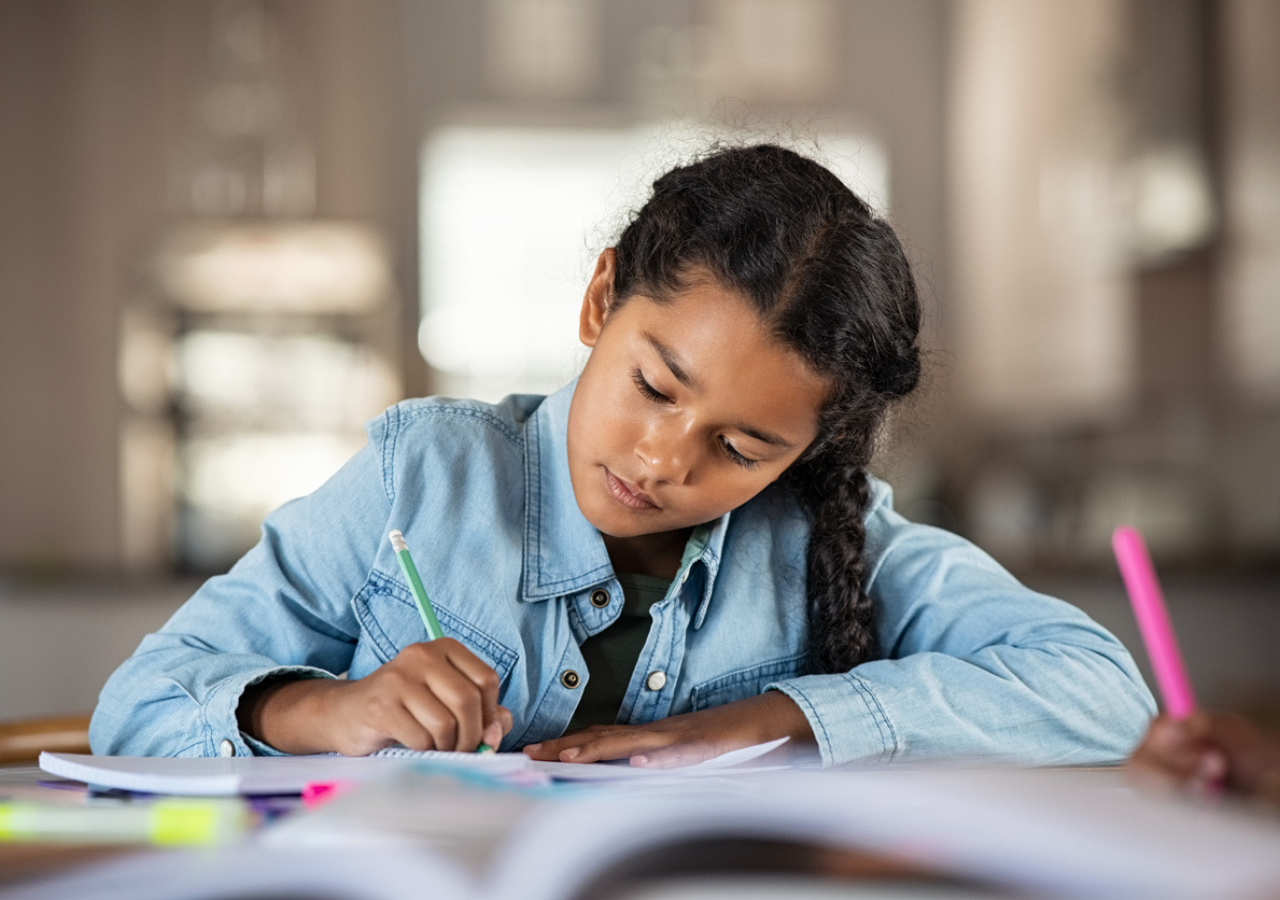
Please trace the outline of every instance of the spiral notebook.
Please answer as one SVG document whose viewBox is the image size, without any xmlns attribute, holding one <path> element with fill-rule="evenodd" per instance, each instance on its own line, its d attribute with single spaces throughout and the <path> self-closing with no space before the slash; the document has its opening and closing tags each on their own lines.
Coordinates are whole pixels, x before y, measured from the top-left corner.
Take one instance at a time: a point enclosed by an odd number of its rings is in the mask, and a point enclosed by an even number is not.
<svg viewBox="0 0 1280 900">
<path fill-rule="evenodd" d="M 111 756 L 43 752 L 39 759 L 40 768 L 49 774 L 86 783 L 94 787 L 149 793 L 197 796 L 248 796 L 298 794 L 309 784 L 330 781 L 368 781 L 384 777 L 408 761 L 444 763 L 479 770 L 498 777 L 531 771 L 563 781 L 610 781 L 660 777 L 696 777 L 701 775 L 752 773 L 776 768 L 743 765 L 779 747 L 786 738 L 733 751 L 692 766 L 666 769 L 635 768 L 625 765 L 579 764 L 535 761 L 519 752 L 485 754 L 388 748 L 366 757 L 345 757 L 335 754 L 275 757 L 191 758 Z"/>
<path fill-rule="evenodd" d="M 392 747 L 366 757 L 345 757 L 334 754 L 304 756 L 212 758 L 141 757 L 42 752 L 39 761 L 40 769 L 52 775 L 87 783 L 95 787 L 150 793 L 196 796 L 273 795 L 299 794 L 308 784 L 334 780 L 363 781 L 384 777 L 407 760 L 436 761 L 476 768 L 499 776 L 529 769 L 531 762 L 523 753 L 482 754 L 438 751 L 421 752 Z"/>
</svg>

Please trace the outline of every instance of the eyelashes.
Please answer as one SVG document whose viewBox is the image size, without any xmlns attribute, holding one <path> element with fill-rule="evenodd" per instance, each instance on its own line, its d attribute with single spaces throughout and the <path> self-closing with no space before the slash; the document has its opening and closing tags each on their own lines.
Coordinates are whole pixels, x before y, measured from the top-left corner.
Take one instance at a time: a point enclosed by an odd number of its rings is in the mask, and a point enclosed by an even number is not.
<svg viewBox="0 0 1280 900">
<path fill-rule="evenodd" d="M 651 386 L 644 377 L 640 369 L 636 368 L 632 374 L 632 379 L 642 394 L 652 401 L 667 404 L 671 403 L 672 399 L 666 395 L 661 393 Z"/>
<path fill-rule="evenodd" d="M 641 394 L 648 399 L 654 402 L 668 405 L 674 402 L 672 398 L 660 392 L 649 383 L 639 368 L 635 368 L 632 374 L 632 379 Z M 737 465 L 745 469 L 753 469 L 759 465 L 758 461 L 743 456 L 725 437 L 721 436 L 717 439 L 721 449 L 728 459 Z"/>
<path fill-rule="evenodd" d="M 720 444 L 726 455 L 735 463 L 747 469 L 753 469 L 758 465 L 758 461 L 747 458 L 740 453 L 723 436 L 719 438 Z"/>
</svg>

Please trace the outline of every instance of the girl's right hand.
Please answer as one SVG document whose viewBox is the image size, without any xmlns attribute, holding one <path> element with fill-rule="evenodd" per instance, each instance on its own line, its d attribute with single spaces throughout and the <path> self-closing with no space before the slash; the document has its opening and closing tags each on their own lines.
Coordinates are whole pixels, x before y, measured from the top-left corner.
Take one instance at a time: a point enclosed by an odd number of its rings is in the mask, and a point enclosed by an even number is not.
<svg viewBox="0 0 1280 900">
<path fill-rule="evenodd" d="M 254 697 L 247 692 L 240 705 L 241 728 L 281 751 L 291 753 L 337 752 L 351 756 L 366 755 L 396 743 L 415 750 L 474 751 L 482 742 L 495 748 L 513 724 L 509 710 L 498 705 L 499 679 L 494 671 L 457 640 L 446 638 L 406 646 L 395 658 L 359 680 L 307 679 L 269 685 Z"/>
</svg>

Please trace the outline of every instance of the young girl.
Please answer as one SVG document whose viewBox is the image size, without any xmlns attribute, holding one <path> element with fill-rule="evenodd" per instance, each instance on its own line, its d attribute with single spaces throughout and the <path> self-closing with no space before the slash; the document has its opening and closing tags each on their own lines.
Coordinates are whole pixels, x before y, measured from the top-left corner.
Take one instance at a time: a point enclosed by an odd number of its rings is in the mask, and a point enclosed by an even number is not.
<svg viewBox="0 0 1280 900">
<path fill-rule="evenodd" d="M 725 150 L 666 174 L 615 246 L 601 253 L 582 305 L 579 336 L 592 352 L 577 382 L 548 397 L 512 396 L 495 405 L 438 398 L 405 401 L 370 423 L 368 446 L 313 495 L 288 503 L 265 520 L 262 541 L 227 574 L 210 580 L 112 676 L 103 691 L 90 731 L 96 752 L 141 755 L 366 754 L 397 742 L 415 749 L 471 750 L 482 742 L 566 762 L 626 758 L 638 765 L 680 764 L 782 736 L 815 749 L 825 764 L 933 757 L 996 757 L 1032 764 L 1118 761 L 1134 747 L 1155 707 L 1125 648 L 1071 605 L 1026 590 L 981 551 L 948 532 L 911 524 L 893 511 L 889 488 L 865 472 L 886 413 L 920 379 L 919 306 L 907 260 L 892 230 L 825 168 L 788 150 L 768 145 Z M 430 643 L 386 536 L 402 529 L 448 637 Z"/>
</svg>

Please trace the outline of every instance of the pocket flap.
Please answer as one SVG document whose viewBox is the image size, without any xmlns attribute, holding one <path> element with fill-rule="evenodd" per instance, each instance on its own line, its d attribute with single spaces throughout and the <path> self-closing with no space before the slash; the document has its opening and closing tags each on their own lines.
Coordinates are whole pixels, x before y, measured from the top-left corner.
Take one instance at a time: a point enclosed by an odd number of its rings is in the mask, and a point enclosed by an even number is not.
<svg viewBox="0 0 1280 900">
<path fill-rule="evenodd" d="M 800 673 L 805 661 L 805 654 L 799 654 L 742 668 L 694 686 L 691 696 L 691 703 L 693 711 L 716 707 L 733 701 L 760 694 L 765 685 L 772 682 L 794 677 Z"/>
<path fill-rule="evenodd" d="M 395 657 L 403 647 L 426 639 L 426 633 L 416 601 L 407 586 L 375 569 L 352 601 L 353 610 L 367 638 L 379 659 L 384 663 Z M 517 653 L 484 631 L 456 615 L 445 606 L 432 604 L 445 635 L 456 639 L 493 668 L 504 683 L 518 658 Z"/>
</svg>

